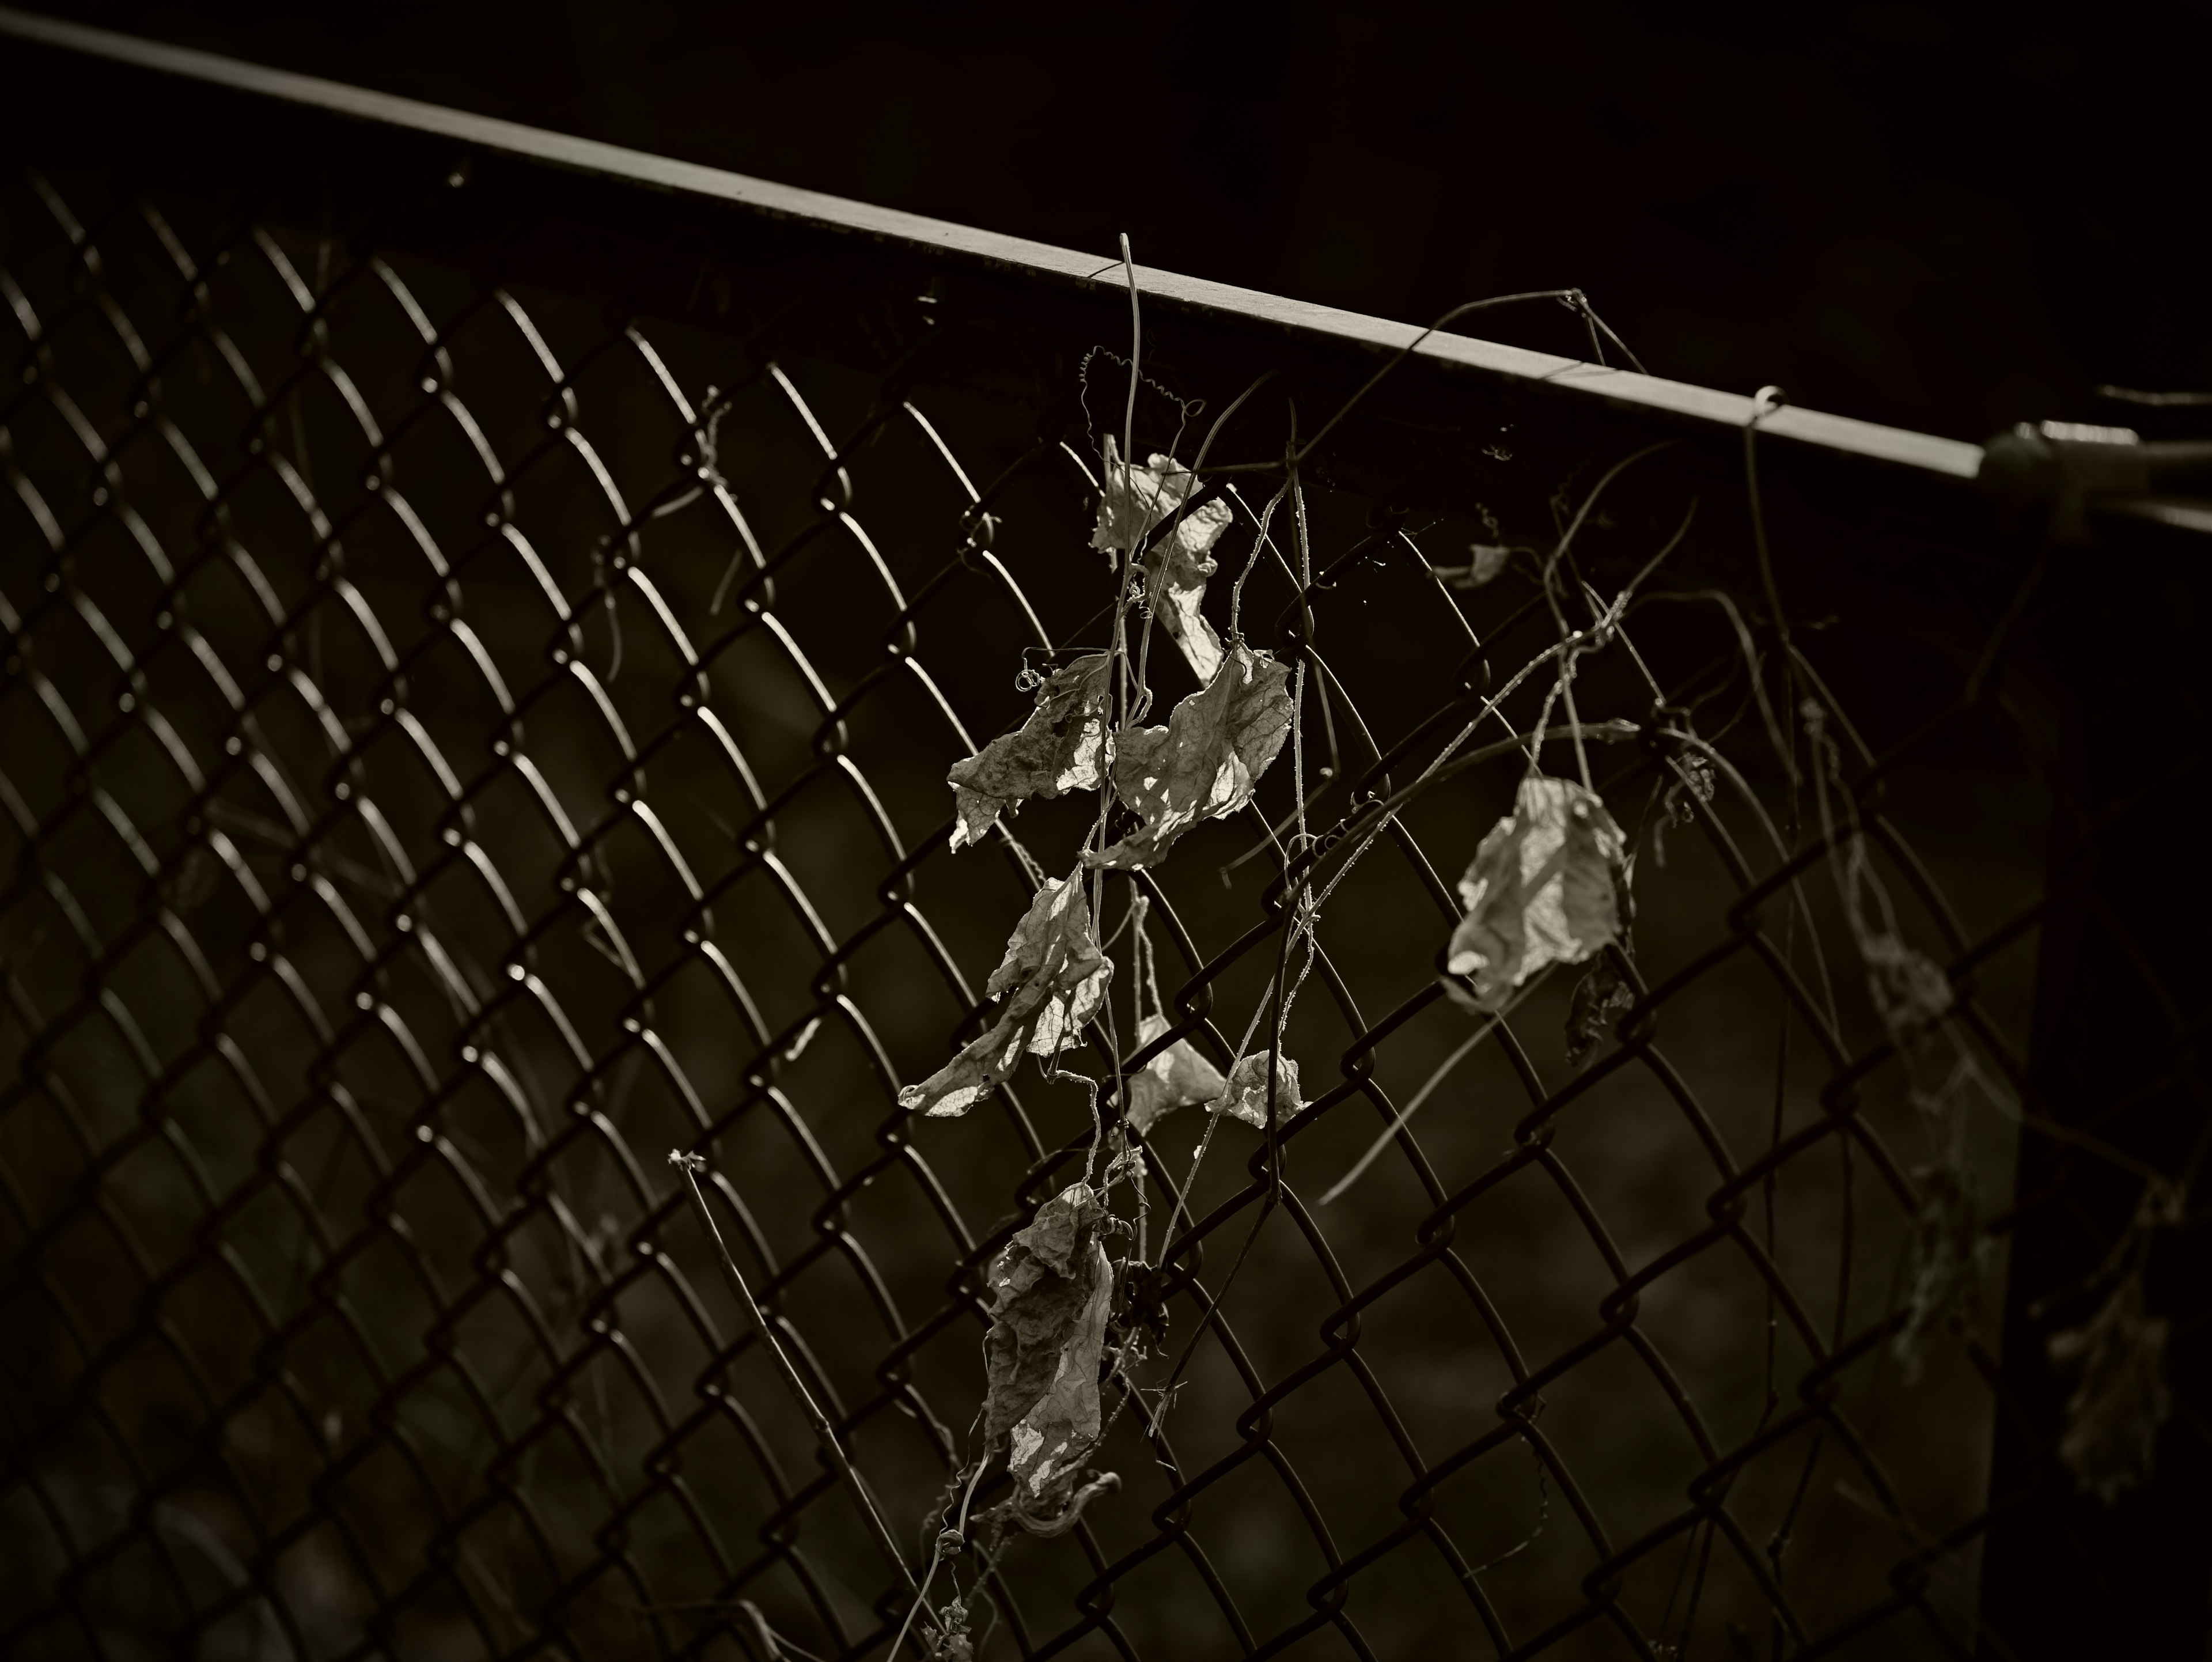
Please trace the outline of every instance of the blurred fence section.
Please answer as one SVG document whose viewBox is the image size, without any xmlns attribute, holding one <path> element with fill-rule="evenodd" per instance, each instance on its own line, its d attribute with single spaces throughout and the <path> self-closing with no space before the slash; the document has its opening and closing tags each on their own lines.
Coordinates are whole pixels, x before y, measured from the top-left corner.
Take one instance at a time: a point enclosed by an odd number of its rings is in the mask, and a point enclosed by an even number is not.
<svg viewBox="0 0 2212 1662">
<path fill-rule="evenodd" d="M 1117 577 L 1089 544 L 1104 435 L 1124 423 L 1130 311 L 1119 267 L 89 35 L 92 56 L 16 43 L 0 243 L 7 325 L 0 526 L 0 1647 L 16 1656 L 882 1655 L 911 1604 L 721 1282 L 666 1154 L 704 1154 L 720 1230 L 920 1574 L 951 1480 L 978 1454 L 987 1266 L 1092 1145 L 1086 1092 L 1027 1070 L 961 1120 L 912 1119 L 894 1099 L 983 1026 L 983 983 L 1041 880 L 1073 868 L 1097 798 L 1044 802 L 957 855 L 945 770 L 1030 711 L 1016 678 L 1103 645 Z M 1288 443 L 1318 429 L 1412 332 L 1146 273 L 1137 448 L 1183 458 L 1263 372 L 1212 443 L 1231 517 L 1209 614 L 1249 559 L 1243 634 L 1305 672 L 1298 732 L 1246 813 L 1198 828 L 1158 874 L 1109 878 L 1100 928 L 1123 973 L 1078 1055 L 1119 1137 L 1118 1069 L 1160 1053 L 1155 1014 L 1221 1068 L 1269 999 L 1311 861 L 1331 878 L 1285 1039 L 1308 1105 L 1272 1138 L 1190 1110 L 1131 1140 L 1146 1196 L 1116 1309 L 1102 1493 L 1060 1538 L 977 1538 L 950 1567 L 984 1656 L 2047 1654 L 2069 1620 L 2202 1622 L 2212 1540 L 2159 1500 L 2203 1471 L 2191 1182 L 2203 1152 L 2202 511 L 2155 469 L 2085 473 L 2076 436 L 2018 438 L 2009 522 L 1971 487 L 1978 450 L 1458 338 L 1429 342 L 1302 461 L 1303 504 L 1261 522 Z M 1528 765 L 1514 746 L 1408 793 L 1431 764 L 1537 725 L 1550 673 L 1482 712 L 1565 628 L 1583 630 L 1664 551 L 1572 688 L 1586 755 L 1553 736 L 1544 767 L 1589 772 L 1633 847 L 1633 931 L 1595 968 L 1558 971 L 1437 1081 L 1479 1027 L 1438 980 L 1461 874 Z M 1549 301 L 1485 329 L 1616 356 L 1583 311 Z M 1417 1118 L 1340 1199 L 1320 1198 L 1427 1086 Z M 1197 682 L 1154 641 L 1155 720 Z"/>
</svg>

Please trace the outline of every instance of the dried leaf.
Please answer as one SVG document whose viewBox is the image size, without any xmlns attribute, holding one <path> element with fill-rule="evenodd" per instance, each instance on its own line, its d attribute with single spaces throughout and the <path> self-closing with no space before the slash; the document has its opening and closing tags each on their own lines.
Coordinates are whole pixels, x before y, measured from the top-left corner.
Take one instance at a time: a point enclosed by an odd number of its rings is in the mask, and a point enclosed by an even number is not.
<svg viewBox="0 0 2212 1662">
<path fill-rule="evenodd" d="M 1632 986 L 1619 974 L 1609 956 L 1601 954 L 1577 982 L 1572 994 L 1566 1027 L 1567 1056 L 1570 1066 L 1579 1069 L 1610 1033 L 1616 1021 L 1634 1006 L 1637 995 Z"/>
<path fill-rule="evenodd" d="M 2067 1403 L 2067 1420 L 2057 1452 L 2081 1489 L 2111 1506 L 2125 1489 L 2149 1483 L 2159 1431 L 2172 1414 L 2172 1400 L 2163 1375 L 2162 1360 L 2171 1324 L 2147 1314 L 2140 1275 L 2126 1276 L 2086 1325 L 2053 1335 L 2048 1350 L 2054 1363 L 2081 1362 L 2081 1380 Z"/>
<path fill-rule="evenodd" d="M 1940 1335 L 1962 1335 L 1972 1328 L 1978 1314 L 1983 1268 L 1988 1249 L 1968 1179 L 1960 1169 L 1948 1164 L 1914 1172 L 1921 1196 L 1911 1237 L 1905 1322 L 1893 1346 L 1906 1384 L 1918 1383 L 1931 1342 Z"/>
<path fill-rule="evenodd" d="M 1662 870 L 1666 867 L 1665 835 L 1668 826 L 1687 826 L 1695 821 L 1696 811 L 1691 802 L 1709 803 L 1715 798 L 1716 776 L 1710 758 L 1691 751 L 1675 758 L 1680 771 L 1668 784 L 1661 801 L 1662 813 L 1652 827 L 1652 845 L 1656 861 Z"/>
<path fill-rule="evenodd" d="M 1706 755 L 1692 752 L 1681 758 L 1682 771 L 1686 775 L 1686 789 L 1699 803 L 1710 804 L 1715 798 L 1717 783 L 1713 764 Z M 1678 823 L 1688 824 L 1694 813 L 1684 806 L 1676 815 Z M 1679 777 L 1677 783 L 1686 782 Z"/>
<path fill-rule="evenodd" d="M 1224 652 L 1220 638 L 1200 609 L 1208 581 L 1218 568 L 1208 553 L 1231 521 L 1229 504 L 1217 497 L 1182 517 L 1145 562 L 1148 592 L 1154 613 L 1202 684 L 1211 682 L 1221 665 Z"/>
<path fill-rule="evenodd" d="M 222 860 L 204 843 L 195 843 L 187 849 L 176 871 L 161 882 L 162 897 L 176 912 L 189 915 L 215 896 L 225 871 Z"/>
<path fill-rule="evenodd" d="M 1599 795 L 1576 782 L 1533 774 L 1518 788 L 1515 812 L 1502 818 L 1486 834 L 1458 888 L 1468 912 L 1450 939 L 1447 963 L 1449 972 L 1474 978 L 1474 1007 L 1487 1014 L 1500 1011 L 1514 991 L 1554 963 L 1581 963 L 1620 937 L 1624 924 L 1625 838 Z M 1469 1002 L 1462 990 L 1447 982 L 1454 998 Z"/>
<path fill-rule="evenodd" d="M 1948 977 L 1939 964 L 1886 932 L 1864 935 L 1858 944 L 1868 971 L 1869 992 L 1886 1030 L 1899 1054 L 1907 1075 L 1909 1094 L 1916 1106 L 1930 1112 L 1940 1111 L 1961 1066 L 1958 1042 L 1945 1021 L 1954 1001 Z"/>
<path fill-rule="evenodd" d="M 1234 813 L 1249 801 L 1256 782 L 1280 750 L 1288 734 L 1292 713 L 1285 667 L 1240 643 L 1231 649 L 1208 685 L 1179 702 L 1165 728 L 1135 728 L 1122 734 L 1114 770 L 1115 787 L 1121 801 L 1146 820 L 1137 831 L 1099 854 L 1085 855 L 1086 863 L 1127 869 L 1152 866 L 1193 825 Z"/>
<path fill-rule="evenodd" d="M 958 1117 L 1012 1074 L 1024 1054 L 1054 1056 L 1098 1011 L 1111 978 L 1112 963 L 1098 948 L 1079 877 L 1047 880 L 1009 940 L 1005 956 L 986 985 L 987 995 L 1008 995 L 997 1021 L 927 1081 L 899 1092 L 900 1106 L 933 1117 Z"/>
<path fill-rule="evenodd" d="M 1222 1093 L 1208 1105 L 1210 1113 L 1226 1114 L 1263 1131 L 1267 1127 L 1266 1109 L 1269 1063 L 1269 1054 L 1264 1051 L 1241 1058 L 1233 1067 Z M 1297 1064 L 1285 1055 L 1278 1062 L 1274 1105 L 1278 1125 L 1291 1118 L 1305 1105 L 1301 1095 Z"/>
<path fill-rule="evenodd" d="M 1154 527 L 1182 503 L 1197 487 L 1197 475 L 1167 454 L 1154 453 L 1141 471 L 1121 460 L 1115 437 L 1109 433 L 1103 443 L 1104 483 L 1091 546 L 1102 551 L 1130 551 L 1139 547 Z"/>
<path fill-rule="evenodd" d="M 1072 1492 L 1075 1473 L 1099 1434 L 1101 1420 L 1098 1373 L 1112 1291 L 1112 1268 L 1098 1236 L 1109 1214 L 1103 1202 L 1087 1184 L 1077 1183 L 1042 1206 L 1032 1223 L 1015 1235 L 991 1265 L 988 1280 L 994 1295 L 991 1328 L 984 1341 L 988 1386 L 984 1413 L 986 1445 L 1010 1439 L 1009 1467 L 1023 1510 L 1049 1495 Z"/>
<path fill-rule="evenodd" d="M 969 1634 L 968 1612 L 964 1599 L 950 1598 L 938 1613 L 939 1626 L 936 1631 L 922 1633 L 920 1640 L 931 1662 L 974 1662 L 974 1649 Z"/>
<path fill-rule="evenodd" d="M 1692 799 L 1698 803 L 1711 804 L 1716 794 L 1716 775 L 1711 761 L 1705 755 L 1692 752 L 1676 758 L 1680 770 L 1668 786 L 1661 804 L 1669 824 L 1685 827 L 1695 822 L 1696 811 L 1691 805 Z"/>
<path fill-rule="evenodd" d="M 1469 590 L 1487 585 L 1504 570 L 1515 550 L 1509 545 L 1475 544 L 1468 545 L 1469 563 L 1466 567 L 1430 567 L 1432 575 L 1453 588 Z"/>
<path fill-rule="evenodd" d="M 1179 1039 L 1128 1078 L 1126 1123 L 1140 1136 L 1169 1113 L 1179 1108 L 1212 1101 L 1223 1093 L 1226 1083 L 1219 1070 L 1184 1039 Z M 1168 1030 L 1170 1023 L 1161 1015 L 1149 1015 L 1139 1020 L 1139 1044 L 1150 1044 Z"/>
<path fill-rule="evenodd" d="M 1010 817 L 1030 796 L 1055 797 L 1069 791 L 1097 789 L 1112 760 L 1112 740 L 1108 730 L 1111 656 L 1101 653 L 1081 657 L 1050 675 L 1038 691 L 1034 711 L 1018 731 L 994 740 L 975 756 L 956 764 L 946 776 L 955 790 L 958 819 L 950 837 L 953 851 L 977 842 L 1003 812 Z"/>
</svg>

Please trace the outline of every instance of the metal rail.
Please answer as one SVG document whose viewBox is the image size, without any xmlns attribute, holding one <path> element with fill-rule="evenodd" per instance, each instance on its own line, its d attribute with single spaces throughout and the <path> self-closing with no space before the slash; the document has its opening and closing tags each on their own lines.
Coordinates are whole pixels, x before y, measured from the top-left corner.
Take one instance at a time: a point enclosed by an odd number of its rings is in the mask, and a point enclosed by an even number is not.
<svg viewBox="0 0 2212 1662">
<path fill-rule="evenodd" d="M 874 239 L 913 252 L 1103 289 L 1117 298 L 1125 291 L 1121 261 L 781 185 L 738 174 L 2 7 L 0 34 L 439 139 L 465 147 L 747 210 L 819 229 Z M 1136 283 L 1146 298 L 1367 349 L 1404 350 L 1505 380 L 1739 432 L 1757 415 L 1764 435 L 1954 479 L 1972 480 L 1981 462 L 1980 446 L 1792 406 L 1762 409 L 1750 397 L 1455 334 L 1426 334 L 1417 326 L 1137 265 Z"/>
</svg>

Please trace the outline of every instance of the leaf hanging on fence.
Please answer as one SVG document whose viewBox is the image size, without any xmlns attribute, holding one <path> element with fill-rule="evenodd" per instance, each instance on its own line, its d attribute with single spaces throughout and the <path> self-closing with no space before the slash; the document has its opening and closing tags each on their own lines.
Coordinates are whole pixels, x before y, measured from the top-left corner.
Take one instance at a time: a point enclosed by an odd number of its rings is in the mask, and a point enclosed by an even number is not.
<svg viewBox="0 0 2212 1662">
<path fill-rule="evenodd" d="M 1941 1111 L 1961 1063 L 1958 1044 L 1945 1021 L 1954 1001 L 1948 977 L 1939 965 L 1892 934 L 1868 933 L 1857 942 L 1868 971 L 1870 995 L 1889 1036 L 1899 1052 L 1907 1075 L 1909 1094 L 1915 1105 L 1929 1113 Z"/>
<path fill-rule="evenodd" d="M 1504 570 L 1515 550 L 1508 545 L 1471 544 L 1468 550 L 1469 563 L 1464 567 L 1429 567 L 1432 575 L 1448 586 L 1457 589 L 1469 590 L 1487 585 Z"/>
<path fill-rule="evenodd" d="M 1552 965 L 1581 963 L 1622 936 L 1625 837 L 1598 794 L 1577 782 L 1533 774 L 1518 787 L 1516 808 L 1487 832 L 1458 888 L 1468 911 L 1449 941 L 1446 969 L 1474 978 L 1474 1007 L 1487 1014 L 1500 1011 L 1513 992 Z M 1459 1001 L 1469 1001 L 1462 989 L 1447 981 L 1446 989 Z"/>
<path fill-rule="evenodd" d="M 1893 1344 L 1906 1384 L 1917 1384 L 1922 1376 L 1929 1348 L 1936 1336 L 1962 1335 L 1972 1328 L 1978 1314 L 1983 1268 L 1988 1249 L 1973 1197 L 1965 1174 L 1951 1165 L 1915 1171 L 1920 1199 L 1911 1236 L 1906 1320 Z"/>
<path fill-rule="evenodd" d="M 1228 503 L 1217 497 L 1182 517 L 1155 548 L 1146 562 L 1147 589 L 1153 612 L 1202 684 L 1211 682 L 1221 665 L 1224 652 L 1219 636 L 1200 611 L 1208 581 L 1218 568 L 1208 553 L 1231 521 Z"/>
<path fill-rule="evenodd" d="M 1112 962 L 1099 950 L 1079 877 L 1047 880 L 1009 941 L 1005 956 L 986 985 L 987 995 L 1009 994 L 996 1022 L 928 1080 L 899 1092 L 900 1106 L 933 1117 L 957 1117 L 1013 1074 L 1024 1053 L 1053 1057 L 1098 1012 L 1112 974 Z"/>
<path fill-rule="evenodd" d="M 1209 1104 L 1210 1113 L 1225 1114 L 1261 1130 L 1266 1129 L 1269 1055 L 1265 1051 L 1244 1056 L 1237 1062 L 1220 1095 Z M 1297 1064 L 1285 1055 L 1278 1062 L 1274 1102 L 1276 1123 L 1279 1124 L 1296 1115 L 1305 1105 L 1301 1096 Z"/>
<path fill-rule="evenodd" d="M 1691 803 L 1711 803 L 1716 789 L 1715 770 L 1710 759 L 1697 752 L 1685 752 L 1674 758 L 1678 772 L 1662 794 L 1660 816 L 1652 823 L 1652 846 L 1656 861 L 1662 870 L 1665 867 L 1665 835 L 1669 826 L 1686 826 L 1695 822 L 1696 810 Z"/>
<path fill-rule="evenodd" d="M 2049 1341 L 2049 1354 L 2055 1363 L 2081 1363 L 2081 1379 L 2067 1403 L 2067 1421 L 2057 1451 L 2083 1493 L 2094 1494 L 2108 1507 L 2127 1488 L 2147 1485 L 2151 1477 L 2157 1436 L 2173 1409 L 2161 1365 L 2171 1324 L 2146 1312 L 2141 1275 L 2128 1275 L 2085 1326 L 2060 1331 Z"/>
<path fill-rule="evenodd" d="M 1682 799 L 1684 794 L 1708 805 L 1714 800 L 1717 782 L 1713 764 L 1707 756 L 1692 752 L 1680 758 L 1680 773 L 1668 790 L 1669 814 L 1676 825 L 1688 825 L 1694 818 L 1694 813 Z"/>
<path fill-rule="evenodd" d="M 988 1385 L 984 1412 L 986 1446 L 1009 1439 L 1009 1464 L 1021 1511 L 1036 1512 L 1037 1501 L 1073 1492 L 1075 1473 L 1099 1434 L 1101 1421 L 1098 1374 L 1112 1291 L 1112 1269 L 1098 1236 L 1108 1210 L 1089 1184 L 1078 1182 L 1041 1208 L 1034 1221 L 1015 1235 L 989 1268 L 988 1284 L 994 1295 L 992 1323 L 984 1344 Z"/>
<path fill-rule="evenodd" d="M 1226 1083 L 1219 1070 L 1185 1039 L 1179 1039 L 1127 1079 L 1127 1124 L 1139 1135 L 1146 1135 L 1162 1117 L 1179 1108 L 1212 1101 L 1223 1093 Z M 1150 1015 L 1139 1020 L 1139 1044 L 1151 1043 L 1168 1030 L 1170 1025 L 1164 1016 Z"/>
<path fill-rule="evenodd" d="M 936 1631 L 921 1633 L 920 1639 L 930 1662 L 974 1662 L 974 1647 L 969 1628 L 967 1607 L 964 1599 L 955 1598 L 948 1599 L 938 1612 L 939 1626 Z"/>
<path fill-rule="evenodd" d="M 1127 869 L 1152 866 L 1193 825 L 1233 813 L 1249 801 L 1256 782 L 1280 750 L 1288 734 L 1291 716 L 1287 670 L 1272 658 L 1238 644 L 1230 650 L 1209 685 L 1178 702 L 1166 727 L 1133 728 L 1121 734 L 1113 776 L 1120 800 L 1146 820 L 1139 830 L 1101 853 L 1085 855 L 1086 863 Z"/>
<path fill-rule="evenodd" d="M 1144 469 L 1138 468 L 1121 459 L 1115 436 L 1109 433 L 1103 441 L 1104 482 L 1091 546 L 1101 551 L 1130 551 L 1139 547 L 1152 530 L 1184 502 L 1197 487 L 1197 475 L 1167 454 L 1153 452 Z"/>
<path fill-rule="evenodd" d="M 1002 813 L 1010 816 L 1030 796 L 1056 797 L 1068 791 L 1095 789 L 1102 783 L 1114 752 L 1108 728 L 1111 656 L 1100 653 L 1079 658 L 1052 674 L 1039 690 L 1034 710 L 1021 729 L 993 740 L 978 754 L 954 764 L 946 778 L 955 790 L 957 818 L 950 839 L 953 851 L 977 842 Z"/>
<path fill-rule="evenodd" d="M 1574 987 L 1566 1027 L 1567 1058 L 1570 1067 L 1579 1069 L 1611 1032 L 1617 1020 L 1634 1006 L 1637 995 L 1633 987 L 1620 975 L 1609 956 L 1601 953 Z"/>
</svg>

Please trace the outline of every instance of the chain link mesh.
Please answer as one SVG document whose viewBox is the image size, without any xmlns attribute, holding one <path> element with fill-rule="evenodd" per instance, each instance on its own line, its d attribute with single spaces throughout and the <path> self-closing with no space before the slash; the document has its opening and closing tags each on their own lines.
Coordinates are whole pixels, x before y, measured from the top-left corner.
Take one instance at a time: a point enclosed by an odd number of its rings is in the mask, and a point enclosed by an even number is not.
<svg viewBox="0 0 2212 1662">
<path fill-rule="evenodd" d="M 782 350 L 772 327 L 678 325 L 186 198 L 155 200 L 94 172 L 12 187 L 0 260 L 21 373 L 0 421 L 11 496 L 0 564 L 9 1085 L 0 1105 L 10 1379 L 0 1616 L 14 1655 L 866 1654 L 881 1651 L 909 1604 L 720 1282 L 665 1153 L 707 1155 L 711 1203 L 783 1342 L 920 1566 L 949 1479 L 975 1454 L 987 1264 L 1041 1202 L 1081 1172 L 1092 1129 L 1083 1091 L 1025 1074 L 963 1121 L 912 1121 L 892 1099 L 981 1026 L 981 980 L 1040 878 L 1068 868 L 1095 807 L 1038 802 L 980 849 L 949 854 L 946 767 L 1026 713 L 1015 672 L 1102 638 L 1113 578 L 1085 542 L 1121 371 L 1070 362 L 1012 393 Z M 1638 847 L 1635 948 L 1593 1058 L 1569 1058 L 1575 976 L 1556 975 L 1450 1075 L 1360 1185 L 1317 1201 L 1472 1031 L 1437 980 L 1459 870 L 1512 795 L 1510 754 L 1413 801 L 1320 911 L 1310 977 L 1285 1037 L 1311 1102 L 1281 1133 L 1280 1205 L 1265 1139 L 1226 1124 L 1194 1178 L 1194 1111 L 1142 1144 L 1157 1364 L 1196 1343 L 1176 1393 L 1127 1389 L 1096 1463 L 1121 1480 L 1071 1531 L 963 1568 L 997 1654 L 1677 1655 L 1972 1649 L 1992 1420 L 1994 1294 L 1929 1311 L 1925 1357 L 1901 1360 L 1935 1170 L 1958 1172 L 1988 1218 L 2009 1192 L 2052 806 L 2043 680 L 1998 670 L 2021 574 L 1984 549 L 1929 570 L 1905 547 L 1800 563 L 1775 528 L 1802 690 L 1825 709 L 1835 767 L 1746 656 L 1771 641 L 1742 486 L 1662 454 L 1620 474 L 1577 534 L 1576 575 L 1608 599 L 1699 502 L 1705 517 L 1576 688 L 1582 721 L 1638 724 L 1587 761 Z M 1248 815 L 1194 832 L 1145 892 L 1164 1008 L 1222 1066 L 1276 974 L 1286 838 L 1371 819 L 1554 633 L 1534 585 L 1440 583 L 1471 545 L 1550 545 L 1626 451 L 1558 416 L 1455 434 L 1490 483 L 1374 496 L 1309 477 L 1310 588 L 1285 527 L 1239 493 L 1224 570 L 1253 557 L 1245 630 L 1309 667 L 1300 734 Z M 1942 1150 L 1848 910 L 1863 880 L 1956 998 L 1939 1031 L 1978 1105 Z M 1260 396 L 1216 455 L 1247 457 L 1327 412 Z M 1683 792 L 1674 732 L 1694 721 L 1717 748 L 1712 801 Z M 1171 403 L 1145 394 L 1139 446 L 1193 450 Z M 1113 1026 L 1124 1066 L 1140 1051 L 1127 932 Z M 1960 1251 L 1999 1288 L 2002 1245 L 1968 1213 Z M 929 295 L 896 301 L 915 340 L 961 323 Z M 1158 650 L 1158 709 L 1194 685 Z M 1137 881 L 1113 879 L 1103 928 L 1124 923 Z M 1112 1083 L 1113 1034 L 1081 1065 Z"/>
</svg>

